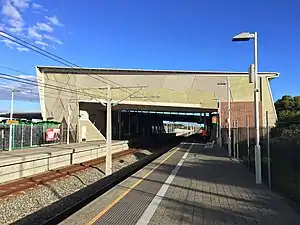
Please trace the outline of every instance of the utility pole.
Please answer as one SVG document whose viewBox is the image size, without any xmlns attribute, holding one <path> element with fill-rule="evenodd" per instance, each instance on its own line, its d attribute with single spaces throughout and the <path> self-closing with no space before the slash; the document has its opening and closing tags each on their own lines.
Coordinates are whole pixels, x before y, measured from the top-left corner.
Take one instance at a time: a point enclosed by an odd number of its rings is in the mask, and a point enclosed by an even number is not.
<svg viewBox="0 0 300 225">
<path fill-rule="evenodd" d="M 11 101 L 10 116 L 10 124 L 9 139 L 9 151 L 12 151 L 12 134 L 13 136 L 12 129 L 13 127 L 12 122 L 13 116 L 14 100 L 14 92 L 15 92 L 19 91 L 16 89 L 12 89 L 11 96 Z"/>
<path fill-rule="evenodd" d="M 108 176 L 112 174 L 112 153 L 111 149 L 112 137 L 112 107 L 127 99 L 128 98 L 133 98 L 133 96 L 144 88 L 149 87 L 147 86 L 143 86 L 123 87 L 111 87 L 108 83 L 106 88 L 95 88 L 99 90 L 103 89 L 107 91 L 106 96 L 106 108 L 107 112 L 106 135 L 106 176 Z M 138 88 L 138 90 L 125 97 L 124 98 L 113 103 L 112 102 L 112 98 L 111 89 L 121 89 L 123 88 Z M 145 98 L 152 98 L 156 97 L 158 98 L 160 96 L 150 96 Z M 102 104 L 105 106 L 104 102 Z M 142 98 L 144 97 L 139 97 Z"/>
<path fill-rule="evenodd" d="M 107 86 L 107 105 L 106 103 L 107 111 L 107 116 L 106 135 L 106 176 L 111 175 L 112 171 L 112 161 L 111 142 L 111 122 L 112 122 L 111 119 L 111 88 L 108 84 Z"/>
<path fill-rule="evenodd" d="M 69 144 L 70 136 L 70 123 L 71 109 L 70 100 L 68 103 L 68 110 L 67 125 L 67 144 Z"/>
</svg>

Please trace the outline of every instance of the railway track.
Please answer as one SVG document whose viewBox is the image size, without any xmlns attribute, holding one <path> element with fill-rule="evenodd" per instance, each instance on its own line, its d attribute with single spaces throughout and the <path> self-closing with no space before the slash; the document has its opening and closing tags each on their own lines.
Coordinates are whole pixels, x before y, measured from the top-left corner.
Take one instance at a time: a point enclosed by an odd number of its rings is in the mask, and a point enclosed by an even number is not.
<svg viewBox="0 0 300 225">
<path fill-rule="evenodd" d="M 85 162 L 64 167 L 56 170 L 52 170 L 29 177 L 23 178 L 4 184 L 0 185 L 0 198 L 6 197 L 25 191 L 38 185 L 41 185 L 52 181 L 57 179 L 62 178 L 80 171 L 88 169 L 88 168 L 96 166 L 105 162 L 105 156 L 96 159 L 90 160 Z M 137 149 L 130 149 L 123 151 L 112 154 L 113 159 L 121 158 L 120 157 L 132 154 L 138 151 Z"/>
</svg>

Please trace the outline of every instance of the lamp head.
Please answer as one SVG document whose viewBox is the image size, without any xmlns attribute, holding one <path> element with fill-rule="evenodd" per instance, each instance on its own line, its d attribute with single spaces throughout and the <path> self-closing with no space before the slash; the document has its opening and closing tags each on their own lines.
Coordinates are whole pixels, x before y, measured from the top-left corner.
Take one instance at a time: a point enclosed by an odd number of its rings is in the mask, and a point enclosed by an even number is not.
<svg viewBox="0 0 300 225">
<path fill-rule="evenodd" d="M 249 41 L 249 40 L 254 38 L 254 34 L 252 34 L 248 32 L 243 32 L 241 33 L 240 33 L 236 35 L 232 38 L 232 41 Z"/>
</svg>

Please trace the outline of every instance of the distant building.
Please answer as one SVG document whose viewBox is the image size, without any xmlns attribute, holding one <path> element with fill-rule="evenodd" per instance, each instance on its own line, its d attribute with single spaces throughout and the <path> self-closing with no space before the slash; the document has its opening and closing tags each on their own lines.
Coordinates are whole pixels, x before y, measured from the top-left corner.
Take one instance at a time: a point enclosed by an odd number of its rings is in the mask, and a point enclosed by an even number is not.
<svg viewBox="0 0 300 225">
<path fill-rule="evenodd" d="M 43 118 L 42 119 L 42 114 L 39 112 L 14 112 L 13 114 L 13 118 L 19 119 L 36 120 L 42 120 Z M 10 117 L 10 113 L 7 113 L 3 112 L 5 113 L 0 113 L 0 119 L 2 120 L 1 118 L 5 119 L 9 119 Z"/>
</svg>

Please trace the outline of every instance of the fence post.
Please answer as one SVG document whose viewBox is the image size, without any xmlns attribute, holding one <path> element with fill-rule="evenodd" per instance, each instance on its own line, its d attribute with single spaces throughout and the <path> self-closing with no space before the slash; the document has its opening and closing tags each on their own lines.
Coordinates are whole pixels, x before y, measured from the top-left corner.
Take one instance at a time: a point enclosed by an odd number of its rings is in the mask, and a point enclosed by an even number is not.
<svg viewBox="0 0 300 225">
<path fill-rule="evenodd" d="M 46 142 L 46 131 L 47 129 L 44 123 L 43 126 L 43 137 L 42 144 L 43 146 Z"/>
<path fill-rule="evenodd" d="M 21 149 L 23 149 L 24 133 L 23 131 L 24 129 L 24 124 L 21 124 Z"/>
<path fill-rule="evenodd" d="M 60 141 L 62 145 L 64 142 L 64 123 L 61 123 L 61 128 Z"/>
<path fill-rule="evenodd" d="M 246 122 L 247 138 L 247 148 L 248 164 L 248 169 L 250 169 L 250 133 L 249 120 L 249 116 L 246 117 Z"/>
<path fill-rule="evenodd" d="M 239 158 L 239 131 L 238 120 L 236 120 L 236 154 L 238 160 Z"/>
<path fill-rule="evenodd" d="M 12 141 L 11 145 L 11 149 L 14 150 L 15 148 L 15 130 L 16 126 L 17 125 L 13 124 L 11 126 L 12 133 L 10 134 L 12 135 L 11 138 L 11 143 Z"/>
<path fill-rule="evenodd" d="M 270 191 L 272 187 L 271 186 L 271 165 L 270 150 L 270 134 L 269 130 L 268 111 L 266 111 L 266 119 L 267 135 L 267 149 L 268 165 L 268 185 Z"/>
<path fill-rule="evenodd" d="M 4 134 L 5 136 L 4 130 L 6 129 L 6 125 L 4 125 L 3 129 L 1 131 L 1 138 L 2 146 L 2 150 L 5 150 L 5 138 Z"/>
<path fill-rule="evenodd" d="M 31 123 L 30 130 L 31 128 L 30 135 L 30 147 L 34 146 L 33 145 L 33 123 Z"/>
<path fill-rule="evenodd" d="M 236 158 L 236 132 L 235 125 L 235 121 L 233 121 L 233 157 Z"/>
</svg>

